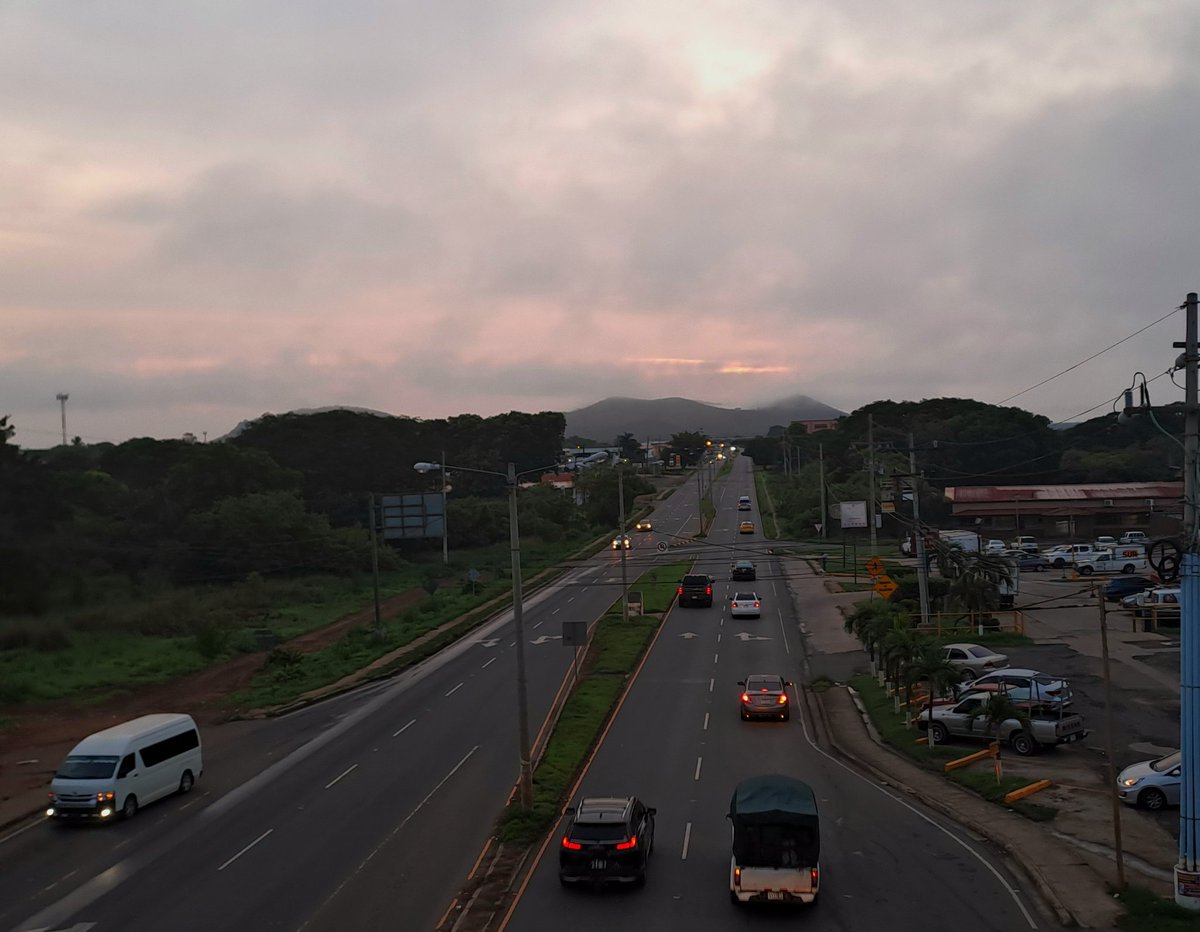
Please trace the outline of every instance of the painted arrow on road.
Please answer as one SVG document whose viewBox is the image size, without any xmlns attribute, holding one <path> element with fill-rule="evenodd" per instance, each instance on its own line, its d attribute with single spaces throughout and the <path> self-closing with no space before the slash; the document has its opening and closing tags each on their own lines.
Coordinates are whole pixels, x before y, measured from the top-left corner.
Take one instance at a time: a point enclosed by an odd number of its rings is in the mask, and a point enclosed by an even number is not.
<svg viewBox="0 0 1200 932">
<path fill-rule="evenodd" d="M 769 640 L 772 638 L 753 635 L 747 632 L 740 632 L 734 636 L 744 642 L 754 640 Z"/>
<path fill-rule="evenodd" d="M 690 632 L 685 632 L 680 635 L 681 638 L 688 639 L 699 637 L 696 633 Z"/>
<path fill-rule="evenodd" d="M 529 642 L 535 645 L 540 645 L 552 640 L 562 640 L 562 635 L 554 636 L 549 636 L 543 635 Z"/>
<path fill-rule="evenodd" d="M 496 645 L 501 640 L 498 638 L 493 638 L 491 639 L 484 639 L 476 642 L 480 645 L 486 648 L 490 648 Z"/>
</svg>

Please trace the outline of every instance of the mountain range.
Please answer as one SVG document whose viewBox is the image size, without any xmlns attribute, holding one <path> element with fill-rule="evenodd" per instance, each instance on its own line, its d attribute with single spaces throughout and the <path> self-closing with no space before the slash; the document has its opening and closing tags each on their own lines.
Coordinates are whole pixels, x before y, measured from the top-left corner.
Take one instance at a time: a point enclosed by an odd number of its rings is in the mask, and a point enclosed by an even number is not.
<svg viewBox="0 0 1200 932">
<path fill-rule="evenodd" d="M 766 434 L 772 426 L 786 426 L 793 421 L 834 419 L 846 413 L 805 395 L 796 395 L 759 408 L 728 408 L 678 397 L 651 399 L 611 397 L 574 411 L 565 412 L 567 436 L 588 438 L 602 444 L 612 443 L 619 434 L 630 433 L 640 440 L 667 440 L 675 433 L 695 431 L 715 437 L 746 438 Z"/>
</svg>

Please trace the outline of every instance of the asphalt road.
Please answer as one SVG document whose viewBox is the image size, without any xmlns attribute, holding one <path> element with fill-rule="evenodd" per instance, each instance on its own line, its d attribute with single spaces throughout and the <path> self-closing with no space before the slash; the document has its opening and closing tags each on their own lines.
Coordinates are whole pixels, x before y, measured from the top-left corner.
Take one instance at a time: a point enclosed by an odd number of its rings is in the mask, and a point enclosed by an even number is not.
<svg viewBox="0 0 1200 932">
<path fill-rule="evenodd" d="M 803 643 L 781 573 L 760 535 L 735 535 L 737 496 L 754 493 L 748 463 L 738 460 L 718 499 L 718 517 L 709 540 L 741 553 L 758 551 L 758 591 L 764 598 L 764 614 L 759 620 L 730 620 L 722 597 L 709 609 L 674 609 L 582 783 L 578 796 L 635 794 L 658 810 L 653 854 L 646 887 L 603 890 L 560 886 L 557 877 L 557 850 L 551 841 L 505 927 L 510 932 L 540 932 L 545 929 L 600 930 L 627 928 L 725 930 L 800 919 L 812 929 L 1022 930 L 1048 926 L 1032 899 L 994 856 L 965 832 L 846 767 L 811 741 L 812 728 L 795 707 L 791 722 L 741 722 L 738 715 L 739 680 L 752 673 L 776 672 L 797 680 L 803 665 Z M 801 777 L 815 788 L 821 813 L 823 891 L 812 911 L 737 909 L 728 900 L 731 831 L 725 817 L 734 785 L 746 776 L 774 771 Z M 719 552 L 697 563 L 698 569 L 727 580 L 729 564 Z M 722 582 L 717 591 L 724 598 L 735 584 Z"/>
<path fill-rule="evenodd" d="M 128 823 L 77 828 L 43 824 L 7 836 L 0 845 L 0 928 L 55 929 L 74 925 L 103 930 L 329 930 L 433 927 L 459 888 L 489 834 L 518 775 L 514 643 L 510 615 L 402 676 L 276 721 L 234 727 L 240 738 L 210 741 L 203 778 L 192 795 L 159 802 Z M 526 599 L 524 616 L 531 728 L 536 732 L 571 666 L 571 652 L 561 647 L 562 620 L 596 620 L 620 594 L 620 554 L 605 551 L 549 588 Z M 649 563 L 678 558 L 655 549 L 697 522 L 696 485 L 689 483 L 655 514 L 656 532 L 636 535 L 626 558 L 629 582 Z"/>
</svg>

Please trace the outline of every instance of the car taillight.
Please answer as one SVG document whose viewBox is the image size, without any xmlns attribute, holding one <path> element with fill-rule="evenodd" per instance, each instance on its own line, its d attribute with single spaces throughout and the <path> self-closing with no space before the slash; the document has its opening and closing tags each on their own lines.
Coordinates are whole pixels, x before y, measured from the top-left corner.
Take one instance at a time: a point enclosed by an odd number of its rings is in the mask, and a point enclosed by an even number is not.
<svg viewBox="0 0 1200 932">
<path fill-rule="evenodd" d="M 744 703 L 749 703 L 750 699 L 747 693 L 743 693 L 741 696 L 741 701 Z"/>
<path fill-rule="evenodd" d="M 788 700 L 786 694 L 781 694 L 778 699 L 779 704 L 786 704 Z"/>
<path fill-rule="evenodd" d="M 677 591 L 677 595 L 682 595 L 683 593 L 683 587 L 679 586 Z"/>
<path fill-rule="evenodd" d="M 571 850 L 581 850 L 583 844 L 570 841 L 569 836 L 564 836 L 562 840 L 562 847 Z"/>
<path fill-rule="evenodd" d="M 754 607 L 760 607 L 760 603 L 757 601 L 754 602 Z"/>
<path fill-rule="evenodd" d="M 816 888 L 819 880 L 819 872 L 818 868 L 812 868 L 810 874 L 810 883 L 812 888 Z"/>
<path fill-rule="evenodd" d="M 706 589 L 706 595 L 711 595 L 713 590 L 711 586 L 707 586 Z"/>
<path fill-rule="evenodd" d="M 635 849 L 638 843 L 636 835 L 625 842 L 621 842 L 616 845 L 616 850 L 628 850 Z"/>
<path fill-rule="evenodd" d="M 734 881 L 735 885 L 740 886 L 741 874 L 741 867 L 735 867 L 734 872 Z"/>
</svg>

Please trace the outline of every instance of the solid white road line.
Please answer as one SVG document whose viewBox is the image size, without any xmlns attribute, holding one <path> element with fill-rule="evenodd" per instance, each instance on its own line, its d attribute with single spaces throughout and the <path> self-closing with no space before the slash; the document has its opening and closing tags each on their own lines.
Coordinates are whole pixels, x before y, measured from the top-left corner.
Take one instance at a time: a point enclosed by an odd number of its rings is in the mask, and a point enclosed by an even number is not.
<svg viewBox="0 0 1200 932">
<path fill-rule="evenodd" d="M 336 777 L 329 783 L 325 785 L 324 789 L 328 790 L 330 788 L 358 767 L 358 763 L 352 765 Z"/>
<path fill-rule="evenodd" d="M 414 724 L 415 724 L 415 720 L 411 720 L 401 728 L 397 731 L 392 734 L 392 737 L 396 737 L 405 731 Z M 488 662 L 491 663 L 490 659 Z"/>
<path fill-rule="evenodd" d="M 702 763 L 702 757 L 698 757 L 696 765 L 694 777 L 694 781 L 698 781 L 700 776 L 701 769 Z"/>
<path fill-rule="evenodd" d="M 222 871 L 228 866 L 256 845 L 265 839 L 268 835 L 272 833 L 274 829 L 268 829 L 252 842 L 230 858 L 219 867 L 217 871 Z"/>
<path fill-rule="evenodd" d="M 461 682 L 458 684 L 445 694 L 445 697 L 448 697 L 461 688 L 465 683 Z"/>
<path fill-rule="evenodd" d="M 777 612 L 786 652 L 790 655 L 790 647 L 788 641 L 782 612 Z"/>
<path fill-rule="evenodd" d="M 484 669 L 492 663 L 498 658 L 493 657 L 480 667 Z"/>
<path fill-rule="evenodd" d="M 688 822 L 686 825 L 681 856 L 681 860 L 686 860 L 689 846 L 692 823 Z"/>
</svg>

